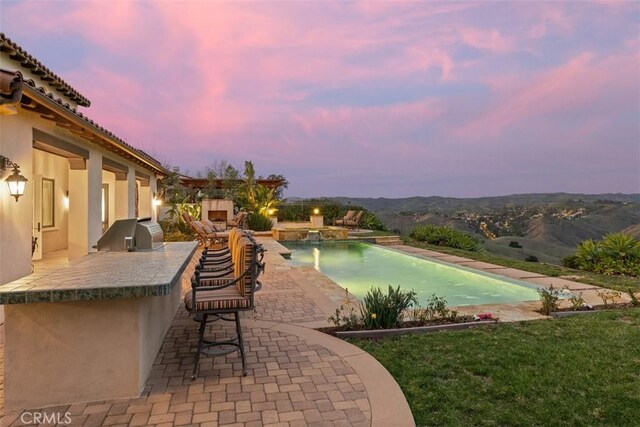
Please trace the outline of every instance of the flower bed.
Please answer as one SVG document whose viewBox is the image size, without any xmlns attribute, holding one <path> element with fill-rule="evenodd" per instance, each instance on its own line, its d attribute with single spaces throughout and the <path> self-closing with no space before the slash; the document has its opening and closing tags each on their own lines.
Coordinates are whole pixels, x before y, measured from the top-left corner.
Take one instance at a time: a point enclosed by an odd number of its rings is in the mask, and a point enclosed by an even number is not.
<svg viewBox="0 0 640 427">
<path fill-rule="evenodd" d="M 401 335 L 412 333 L 451 329 L 461 329 L 483 324 L 495 324 L 499 319 L 490 313 L 482 313 L 474 316 L 466 315 L 460 315 L 455 311 L 448 308 L 445 299 L 434 294 L 428 299 L 426 307 L 420 307 L 417 303 L 415 292 L 402 290 L 389 285 L 386 293 L 379 288 L 372 288 L 361 302 L 351 299 L 347 289 L 345 292 L 346 300 L 327 321 L 334 323 L 333 327 L 318 328 L 319 331 L 342 338 L 350 337 L 367 338 Z"/>
</svg>

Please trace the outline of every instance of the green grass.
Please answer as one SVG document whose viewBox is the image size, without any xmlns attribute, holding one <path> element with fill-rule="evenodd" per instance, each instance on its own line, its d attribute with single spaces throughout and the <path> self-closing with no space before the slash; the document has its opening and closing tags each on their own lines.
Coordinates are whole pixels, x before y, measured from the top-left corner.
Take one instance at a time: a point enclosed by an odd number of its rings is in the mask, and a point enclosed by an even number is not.
<svg viewBox="0 0 640 427">
<path fill-rule="evenodd" d="M 350 341 L 370 353 L 384 365 L 402 388 L 418 426 L 534 426 L 574 425 L 625 426 L 638 425 L 640 399 L 640 309 L 630 309 L 559 319 L 500 325 L 460 331 L 413 335 L 376 341 L 358 340 Z"/>
<path fill-rule="evenodd" d="M 571 280 L 583 283 L 617 290 L 625 292 L 630 288 L 635 292 L 640 292 L 640 279 L 626 276 L 611 276 L 578 270 L 571 269 L 555 265 L 543 263 L 534 263 L 498 256 L 485 251 L 481 252 L 474 252 L 427 244 L 409 238 L 403 237 L 404 244 L 468 258 L 504 266 L 533 272 L 553 277 L 569 275 L 579 277 Z"/>
</svg>

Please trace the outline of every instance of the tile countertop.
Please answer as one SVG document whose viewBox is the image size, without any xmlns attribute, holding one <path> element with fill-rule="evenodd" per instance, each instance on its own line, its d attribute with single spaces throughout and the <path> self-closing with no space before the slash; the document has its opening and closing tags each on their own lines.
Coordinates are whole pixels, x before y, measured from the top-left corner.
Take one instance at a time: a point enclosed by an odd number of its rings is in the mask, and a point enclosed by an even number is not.
<svg viewBox="0 0 640 427">
<path fill-rule="evenodd" d="M 17 304 L 131 298 L 168 295 L 175 285 L 179 283 L 181 274 L 189 263 L 197 246 L 195 242 L 173 242 L 164 244 L 161 248 L 151 251 L 125 252 L 100 252 L 92 253 L 72 262 L 70 266 L 55 270 L 43 276 L 35 276 L 32 281 L 29 276 L 0 286 L 0 304 Z"/>
</svg>

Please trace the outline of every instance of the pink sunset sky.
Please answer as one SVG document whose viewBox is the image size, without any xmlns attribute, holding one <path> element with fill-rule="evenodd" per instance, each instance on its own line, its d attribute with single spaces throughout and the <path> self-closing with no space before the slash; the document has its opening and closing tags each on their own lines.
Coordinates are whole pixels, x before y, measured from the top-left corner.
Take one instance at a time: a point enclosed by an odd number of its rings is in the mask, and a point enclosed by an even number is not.
<svg viewBox="0 0 640 427">
<path fill-rule="evenodd" d="M 223 159 L 241 169 L 244 160 L 253 160 L 260 175 L 284 174 L 290 182 L 287 196 L 336 196 L 395 197 L 440 195 L 466 197 L 535 192 L 640 193 L 640 2 L 336 2 L 72 1 L 30 2 L 0 1 L 0 26 L 3 32 L 93 101 L 82 113 L 159 160 L 193 173 Z"/>
</svg>

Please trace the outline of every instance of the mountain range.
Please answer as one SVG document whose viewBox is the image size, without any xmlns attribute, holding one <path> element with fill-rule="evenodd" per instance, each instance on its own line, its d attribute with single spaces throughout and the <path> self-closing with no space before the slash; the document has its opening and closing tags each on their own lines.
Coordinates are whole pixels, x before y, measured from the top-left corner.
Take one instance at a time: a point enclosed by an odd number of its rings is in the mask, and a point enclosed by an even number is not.
<svg viewBox="0 0 640 427">
<path fill-rule="evenodd" d="M 360 198 L 334 197 L 330 199 L 345 205 L 361 206 L 375 213 L 392 231 L 406 235 L 416 226 L 422 224 L 432 224 L 451 227 L 465 231 L 482 240 L 486 251 L 500 255 L 520 259 L 533 255 L 543 262 L 559 263 L 561 258 L 574 252 L 576 245 L 586 239 L 599 239 L 608 233 L 622 231 L 640 239 L 640 194 L 594 194 L 544 193 L 540 194 L 521 194 L 483 198 L 415 197 L 394 199 L 386 198 Z M 517 241 L 522 248 L 509 246 L 512 241 Z"/>
</svg>

